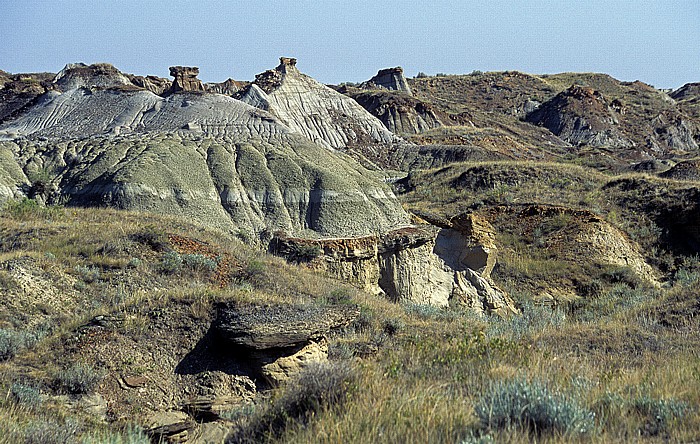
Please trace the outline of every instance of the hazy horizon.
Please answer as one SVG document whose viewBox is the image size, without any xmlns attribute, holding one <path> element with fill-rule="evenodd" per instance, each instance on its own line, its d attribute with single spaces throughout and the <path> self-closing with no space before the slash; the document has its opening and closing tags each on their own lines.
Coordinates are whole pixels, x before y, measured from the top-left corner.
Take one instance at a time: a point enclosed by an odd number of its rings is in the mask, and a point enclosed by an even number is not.
<svg viewBox="0 0 700 444">
<path fill-rule="evenodd" d="M 313 1 L 221 2 L 205 1 L 194 4 L 179 0 L 166 2 L 129 0 L 93 2 L 78 0 L 55 2 L 36 0 L 8 0 L 0 8 L 0 35 L 4 43 L 0 49 L 0 69 L 10 72 L 58 72 L 66 63 L 110 63 L 130 74 L 168 76 L 169 65 L 198 66 L 203 81 L 252 80 L 254 75 L 277 65 L 279 56 L 297 57 L 300 70 L 325 83 L 357 82 L 370 79 L 379 69 L 401 65 L 409 78 L 419 72 L 457 74 L 481 71 L 513 70 L 535 74 L 567 72 L 602 72 L 624 81 L 640 80 L 660 88 L 677 88 L 688 82 L 700 82 L 700 30 L 700 1 L 680 0 L 659 2 L 630 0 L 571 2 L 567 0 L 462 2 L 440 0 L 416 4 L 403 0 L 380 4 L 369 1 Z"/>
</svg>

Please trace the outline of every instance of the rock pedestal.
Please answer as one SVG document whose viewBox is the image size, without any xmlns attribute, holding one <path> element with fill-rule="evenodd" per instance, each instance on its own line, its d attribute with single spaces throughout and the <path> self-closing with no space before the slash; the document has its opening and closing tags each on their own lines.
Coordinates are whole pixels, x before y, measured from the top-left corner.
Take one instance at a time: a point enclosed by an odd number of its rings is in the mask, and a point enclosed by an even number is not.
<svg viewBox="0 0 700 444">
<path fill-rule="evenodd" d="M 197 91 L 204 91 L 204 87 L 201 81 L 197 77 L 199 73 L 199 67 L 192 67 L 174 66 L 169 68 L 170 75 L 174 77 L 174 80 L 169 92 L 171 93 Z"/>
</svg>

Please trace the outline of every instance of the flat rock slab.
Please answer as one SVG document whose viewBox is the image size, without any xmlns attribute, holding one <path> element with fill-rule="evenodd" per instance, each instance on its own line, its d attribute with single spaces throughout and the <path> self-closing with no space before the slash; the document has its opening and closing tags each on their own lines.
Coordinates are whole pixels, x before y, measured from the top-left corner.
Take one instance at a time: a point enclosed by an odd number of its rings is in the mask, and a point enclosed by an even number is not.
<svg viewBox="0 0 700 444">
<path fill-rule="evenodd" d="M 351 305 L 322 306 L 310 305 L 273 305 L 238 304 L 220 306 L 217 317 L 214 321 L 212 327 L 223 339 L 231 343 L 254 350 L 295 347 L 306 344 L 309 340 L 325 336 L 330 330 L 343 327 L 348 325 L 359 316 L 359 308 Z"/>
<path fill-rule="evenodd" d="M 149 436 L 156 437 L 162 437 L 169 436 L 181 433 L 195 427 L 196 423 L 186 413 L 177 411 L 159 411 L 153 413 L 146 418 L 144 426 L 144 430 Z"/>
</svg>

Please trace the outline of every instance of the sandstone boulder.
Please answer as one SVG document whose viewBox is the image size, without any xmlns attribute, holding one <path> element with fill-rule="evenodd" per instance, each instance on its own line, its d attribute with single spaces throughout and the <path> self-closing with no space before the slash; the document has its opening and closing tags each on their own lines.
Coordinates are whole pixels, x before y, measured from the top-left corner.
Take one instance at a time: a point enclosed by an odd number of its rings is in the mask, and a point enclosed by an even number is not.
<svg viewBox="0 0 700 444">
<path fill-rule="evenodd" d="M 278 386 L 288 381 L 294 376 L 311 364 L 328 361 L 328 344 L 324 337 L 320 339 L 310 341 L 298 351 L 288 356 L 283 356 L 268 364 L 263 365 L 261 371 L 262 375 L 271 386 Z"/>
<path fill-rule="evenodd" d="M 467 213 L 457 216 L 450 220 L 450 227 L 441 230 L 436 240 L 435 251 L 452 269 L 459 271 L 470 269 L 476 271 L 483 277 L 488 278 L 496 263 L 498 249 L 495 240 L 495 231 L 487 220 L 473 213 Z"/>
</svg>

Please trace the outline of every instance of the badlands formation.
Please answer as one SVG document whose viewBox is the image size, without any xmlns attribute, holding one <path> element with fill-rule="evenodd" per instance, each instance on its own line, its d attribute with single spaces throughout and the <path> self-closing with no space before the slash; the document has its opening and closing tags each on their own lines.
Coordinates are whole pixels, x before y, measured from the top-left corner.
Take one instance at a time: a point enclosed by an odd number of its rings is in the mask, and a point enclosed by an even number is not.
<svg viewBox="0 0 700 444">
<path fill-rule="evenodd" d="M 414 227 L 381 173 L 362 153 L 391 150 L 393 146 L 410 146 L 357 102 L 298 71 L 296 59 L 282 57 L 277 68 L 260 73 L 252 83 L 242 85 L 230 96 L 215 91 L 227 91 L 225 84 L 205 85 L 197 78 L 198 68 L 171 66 L 172 80 L 126 75 L 110 65 L 68 65 L 28 102 L 6 111 L 8 116 L 0 126 L 1 147 L 6 161 L 2 165 L 2 199 L 32 197 L 49 204 L 66 200 L 75 205 L 96 205 L 184 216 L 192 220 L 236 234 L 265 248 L 271 243 L 288 242 L 288 238 L 315 239 L 325 246 L 321 267 L 331 269 L 340 279 L 349 279 L 376 293 L 386 293 L 392 300 L 440 305 L 465 304 L 481 312 L 516 311 L 510 298 L 490 281 L 489 274 L 449 260 L 451 246 L 482 251 L 486 256 L 496 254 L 495 245 L 484 246 L 465 235 L 444 236 L 441 228 Z M 401 69 L 383 70 L 369 82 L 377 87 L 411 94 Z M 30 179 L 31 174 L 45 176 L 39 186 Z M 325 239 L 337 239 L 340 251 L 333 251 L 334 241 Z M 354 247 L 369 242 L 371 247 Z"/>
<path fill-rule="evenodd" d="M 170 79 L 125 73 L 108 64 L 70 64 L 57 73 L 0 74 L 0 374 L 4 400 L 0 400 L 0 442 L 316 442 L 319 438 L 332 442 L 496 442 L 512 440 L 697 441 L 699 390 L 686 382 L 697 375 L 700 226 L 700 88 L 696 82 L 668 92 L 640 82 L 621 82 L 601 73 L 533 75 L 516 71 L 407 77 L 401 67 L 385 68 L 365 82 L 325 85 L 300 72 L 295 58 L 281 57 L 279 65 L 246 81 L 201 82 L 198 67 L 171 66 Z"/>
</svg>

